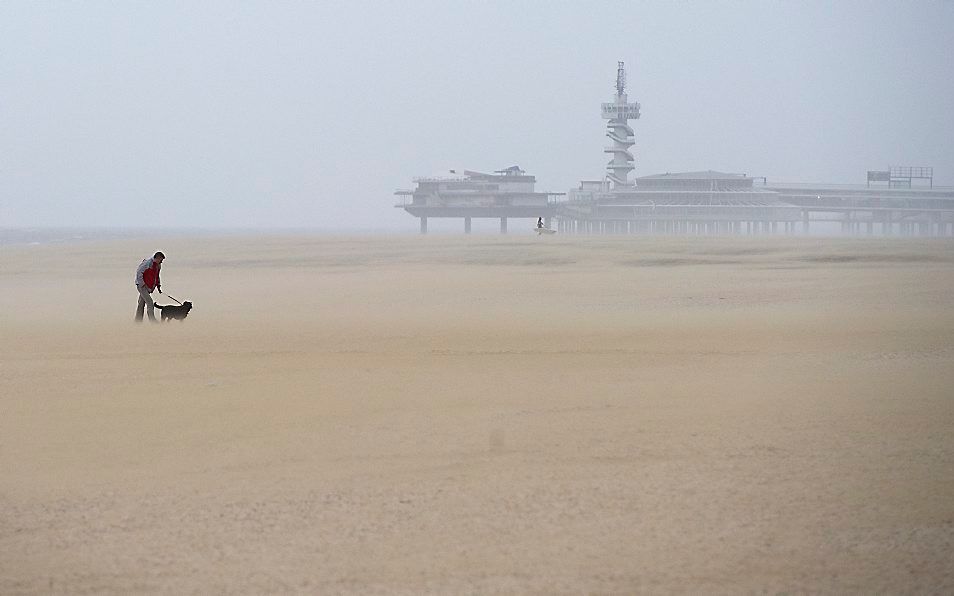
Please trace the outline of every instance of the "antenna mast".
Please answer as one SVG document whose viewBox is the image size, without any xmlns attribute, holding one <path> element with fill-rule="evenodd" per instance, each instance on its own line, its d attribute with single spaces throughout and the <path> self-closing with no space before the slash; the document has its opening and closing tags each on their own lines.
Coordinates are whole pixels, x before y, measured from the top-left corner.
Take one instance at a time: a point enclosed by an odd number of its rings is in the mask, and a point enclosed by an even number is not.
<svg viewBox="0 0 954 596">
<path fill-rule="evenodd" d="M 619 60 L 617 74 L 616 85 L 617 95 L 622 96 L 625 91 L 625 77 L 624 62 Z"/>
</svg>

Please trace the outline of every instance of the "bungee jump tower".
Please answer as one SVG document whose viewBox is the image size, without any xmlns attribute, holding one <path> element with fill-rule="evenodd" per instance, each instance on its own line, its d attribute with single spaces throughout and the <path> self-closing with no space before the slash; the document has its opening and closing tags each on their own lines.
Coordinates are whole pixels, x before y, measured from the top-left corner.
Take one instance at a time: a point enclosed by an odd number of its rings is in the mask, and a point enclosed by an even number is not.
<svg viewBox="0 0 954 596">
<path fill-rule="evenodd" d="M 629 175 L 634 169 L 634 157 L 629 149 L 635 144 L 635 137 L 633 129 L 628 125 L 628 120 L 640 118 L 640 105 L 636 102 L 629 103 L 625 90 L 625 75 L 624 62 L 620 61 L 618 65 L 616 83 L 616 94 L 614 102 L 601 104 L 601 110 L 602 118 L 608 120 L 606 136 L 613 142 L 612 146 L 604 148 L 604 152 L 613 156 L 606 166 L 607 172 L 606 178 L 613 184 L 613 188 L 617 190 L 627 190 L 635 187 L 635 183 L 629 179 Z"/>
</svg>

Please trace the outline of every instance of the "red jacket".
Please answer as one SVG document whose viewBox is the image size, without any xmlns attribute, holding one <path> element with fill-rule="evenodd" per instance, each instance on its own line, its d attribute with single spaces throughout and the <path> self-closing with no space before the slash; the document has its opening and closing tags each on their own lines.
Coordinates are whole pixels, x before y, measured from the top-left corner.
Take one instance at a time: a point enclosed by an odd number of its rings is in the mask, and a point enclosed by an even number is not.
<svg viewBox="0 0 954 596">
<path fill-rule="evenodd" d="M 162 265 L 154 262 L 152 266 L 144 271 L 143 278 L 145 285 L 151 290 L 155 288 L 159 280 L 159 272 Z"/>
<path fill-rule="evenodd" d="M 156 262 L 153 258 L 144 259 L 137 272 L 137 286 L 141 283 L 151 291 L 157 286 L 161 284 L 159 275 L 160 273 L 161 264 Z"/>
</svg>

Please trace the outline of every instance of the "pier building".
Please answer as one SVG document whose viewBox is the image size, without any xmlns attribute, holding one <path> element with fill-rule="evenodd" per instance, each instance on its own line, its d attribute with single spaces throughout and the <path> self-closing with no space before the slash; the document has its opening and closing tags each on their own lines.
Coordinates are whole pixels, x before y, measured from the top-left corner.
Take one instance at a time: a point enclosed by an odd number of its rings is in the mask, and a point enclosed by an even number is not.
<svg viewBox="0 0 954 596">
<path fill-rule="evenodd" d="M 415 188 L 408 190 L 398 190 L 394 194 L 403 198 L 403 202 L 395 206 L 420 219 L 420 232 L 426 234 L 428 218 L 464 218 L 464 233 L 471 233 L 472 218 L 499 218 L 501 233 L 507 233 L 509 218 L 545 218 L 548 225 L 555 211 L 557 193 L 535 192 L 535 177 L 528 174 L 517 165 L 490 174 L 467 170 L 451 170 L 449 176 L 424 177 L 414 179 Z"/>
<path fill-rule="evenodd" d="M 757 233 L 784 231 L 794 233 L 795 223 L 801 221 L 800 209 L 781 200 L 776 192 L 754 185 L 754 180 L 744 175 L 711 171 L 681 173 L 667 173 L 637 178 L 631 187 L 609 189 L 607 183 L 582 182 L 580 188 L 568 193 L 568 199 L 557 211 L 557 223 L 559 231 L 577 233 L 655 233 L 678 234 Z"/>
</svg>

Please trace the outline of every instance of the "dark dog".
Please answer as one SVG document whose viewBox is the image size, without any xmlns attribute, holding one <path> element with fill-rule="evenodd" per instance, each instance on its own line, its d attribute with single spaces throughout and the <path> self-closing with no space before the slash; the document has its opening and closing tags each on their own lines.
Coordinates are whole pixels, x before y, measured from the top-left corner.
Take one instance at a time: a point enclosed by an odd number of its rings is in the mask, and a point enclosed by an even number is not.
<svg viewBox="0 0 954 596">
<path fill-rule="evenodd" d="M 190 301 L 186 301 L 181 306 L 171 305 L 163 305 L 155 304 L 155 308 L 161 309 L 161 319 L 164 323 L 168 319 L 184 320 L 186 318 L 192 307 L 192 303 Z"/>
</svg>

